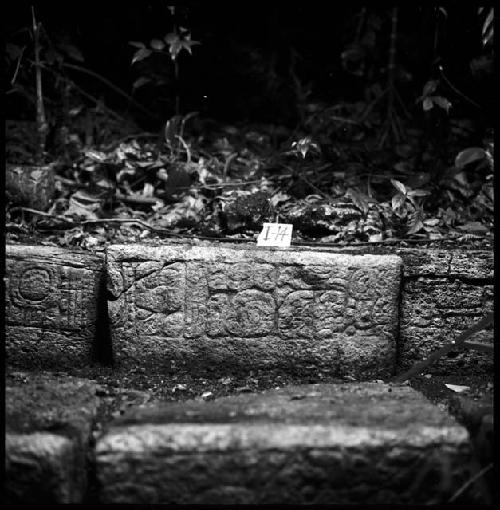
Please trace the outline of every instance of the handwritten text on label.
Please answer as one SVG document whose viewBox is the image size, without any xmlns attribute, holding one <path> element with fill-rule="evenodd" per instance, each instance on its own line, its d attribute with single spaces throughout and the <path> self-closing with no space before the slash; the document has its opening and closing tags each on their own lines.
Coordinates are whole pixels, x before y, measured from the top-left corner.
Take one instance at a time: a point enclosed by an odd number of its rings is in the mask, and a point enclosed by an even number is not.
<svg viewBox="0 0 500 510">
<path fill-rule="evenodd" d="M 257 239 L 257 246 L 290 247 L 292 235 L 293 228 L 293 224 L 269 223 L 264 223 L 263 228 Z"/>
</svg>

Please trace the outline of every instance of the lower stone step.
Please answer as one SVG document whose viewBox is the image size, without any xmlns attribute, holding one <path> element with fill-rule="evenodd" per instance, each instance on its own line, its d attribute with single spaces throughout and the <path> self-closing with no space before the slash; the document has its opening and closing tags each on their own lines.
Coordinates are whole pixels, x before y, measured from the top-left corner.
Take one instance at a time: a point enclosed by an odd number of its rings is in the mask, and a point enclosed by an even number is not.
<svg viewBox="0 0 500 510">
<path fill-rule="evenodd" d="M 442 410 L 432 404 L 419 393 L 406 386 L 390 386 L 384 383 L 349 383 L 294 386 L 255 394 L 246 394 L 209 401 L 185 401 L 138 409 L 113 423 L 96 443 L 96 472 L 100 482 L 100 503 L 161 503 L 220 504 L 299 503 L 322 504 L 367 503 L 432 504 L 445 502 L 470 477 L 469 464 L 471 453 L 467 431 Z"/>
<path fill-rule="evenodd" d="M 5 397 L 5 470 L 4 503 L 10 504 L 33 503 L 37 504 L 50 503 L 60 504 L 67 503 L 82 503 L 87 489 L 88 458 L 92 426 L 97 406 L 96 389 L 94 384 L 87 380 L 65 376 L 16 372 L 7 375 Z"/>
</svg>

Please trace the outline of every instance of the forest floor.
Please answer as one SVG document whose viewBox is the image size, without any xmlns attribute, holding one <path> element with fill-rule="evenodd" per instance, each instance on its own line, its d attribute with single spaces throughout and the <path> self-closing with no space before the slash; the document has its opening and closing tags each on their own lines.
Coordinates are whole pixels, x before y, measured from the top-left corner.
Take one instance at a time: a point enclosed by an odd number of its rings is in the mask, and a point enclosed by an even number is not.
<svg viewBox="0 0 500 510">
<path fill-rule="evenodd" d="M 269 124 L 250 124 L 228 125 L 190 115 L 170 119 L 160 133 L 142 132 L 132 126 L 94 115 L 91 133 L 75 119 L 71 128 L 66 128 L 64 137 L 53 135 L 47 160 L 54 170 L 57 187 L 51 207 L 45 212 L 8 201 L 6 212 L 7 240 L 12 241 L 34 238 L 43 243 L 97 250 L 110 242 L 133 242 L 176 237 L 254 241 L 264 222 L 293 223 L 293 242 L 324 245 L 395 244 L 424 246 L 451 243 L 479 246 L 491 244 L 493 237 L 493 142 L 488 137 L 478 144 L 465 119 L 452 123 L 446 140 L 429 140 L 424 130 L 409 126 L 404 141 L 382 144 L 373 126 L 338 120 L 326 111 L 312 116 L 308 125 L 293 129 Z M 8 163 L 25 164 L 32 162 L 36 135 L 32 122 L 6 121 L 6 159 Z"/>
</svg>

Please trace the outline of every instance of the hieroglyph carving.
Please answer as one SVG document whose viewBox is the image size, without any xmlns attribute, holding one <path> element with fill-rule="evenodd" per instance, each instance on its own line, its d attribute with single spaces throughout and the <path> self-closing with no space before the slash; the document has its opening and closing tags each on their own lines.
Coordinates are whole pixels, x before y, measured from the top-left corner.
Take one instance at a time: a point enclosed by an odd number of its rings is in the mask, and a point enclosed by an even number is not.
<svg viewBox="0 0 500 510">
<path fill-rule="evenodd" d="M 23 260 L 6 258 L 6 324 L 51 329 L 76 331 L 85 328 L 93 327 L 95 311 L 95 274 L 90 270 L 83 267 L 73 267 L 69 265 L 51 263 L 47 261 L 37 262 L 29 259 Z"/>
<path fill-rule="evenodd" d="M 183 259 L 176 255 L 175 260 L 155 261 L 120 261 L 118 273 L 122 275 L 122 292 L 119 298 L 119 306 L 111 307 L 113 324 L 130 333 L 151 336 L 196 338 L 202 336 L 252 338 L 270 336 L 285 338 L 333 338 L 340 335 L 390 337 L 396 324 L 396 305 L 400 266 L 394 261 L 395 257 L 380 258 L 375 257 L 325 254 L 322 261 L 315 257 L 310 260 L 303 256 L 296 262 L 269 254 L 268 261 L 235 260 L 235 256 L 204 261 L 188 255 Z"/>
</svg>

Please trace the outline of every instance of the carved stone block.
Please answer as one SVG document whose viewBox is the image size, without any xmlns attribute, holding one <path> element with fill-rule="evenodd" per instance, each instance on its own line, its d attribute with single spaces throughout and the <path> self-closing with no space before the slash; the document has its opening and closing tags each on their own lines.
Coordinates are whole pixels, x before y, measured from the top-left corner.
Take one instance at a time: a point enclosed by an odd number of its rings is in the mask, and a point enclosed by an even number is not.
<svg viewBox="0 0 500 510">
<path fill-rule="evenodd" d="M 308 365 L 328 370 L 332 373 L 363 377 L 388 375 L 394 370 L 401 270 L 401 260 L 398 256 L 344 255 L 304 250 L 273 250 L 258 248 L 223 247 L 206 244 L 202 246 L 172 245 L 158 247 L 131 245 L 112 245 L 107 250 L 108 288 L 115 300 L 109 302 L 109 307 L 115 360 L 123 366 L 144 364 L 152 369 L 170 370 L 171 363 L 204 369 L 220 369 L 226 371 L 232 367 L 247 368 Z"/>
<path fill-rule="evenodd" d="M 29 369 L 37 367 L 58 369 L 76 366 L 90 361 L 95 337 L 95 325 L 97 317 L 98 289 L 103 272 L 104 257 L 50 246 L 6 245 L 5 306 L 7 363 L 11 366 Z"/>
<path fill-rule="evenodd" d="M 130 504 L 336 504 L 422 505 L 445 503 L 471 476 L 471 450 L 467 430 L 409 386 L 390 386 L 380 383 L 350 383 L 341 385 L 325 384 L 293 386 L 254 394 L 246 394 L 207 401 L 172 402 L 131 411 L 112 423 L 96 442 L 96 469 L 101 489 L 99 503 Z"/>
</svg>

